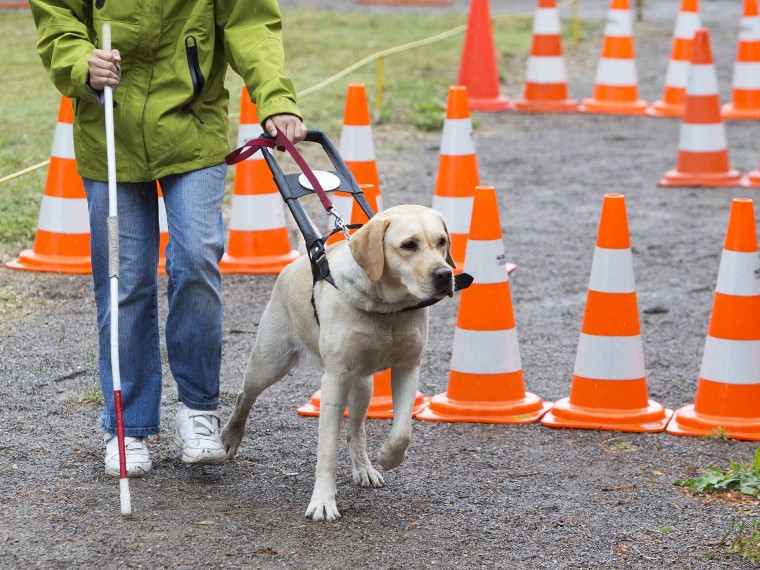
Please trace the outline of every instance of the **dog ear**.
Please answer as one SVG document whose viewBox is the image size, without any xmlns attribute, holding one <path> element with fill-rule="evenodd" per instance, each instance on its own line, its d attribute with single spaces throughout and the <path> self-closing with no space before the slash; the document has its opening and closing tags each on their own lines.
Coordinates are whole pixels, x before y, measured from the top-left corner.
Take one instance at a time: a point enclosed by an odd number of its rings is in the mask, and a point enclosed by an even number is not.
<svg viewBox="0 0 760 570">
<path fill-rule="evenodd" d="M 456 265 L 451 255 L 451 240 L 449 232 L 446 224 L 445 219 L 441 213 L 441 222 L 445 231 L 447 239 L 446 257 L 446 261 L 450 267 L 455 269 Z"/>
<path fill-rule="evenodd" d="M 368 277 L 373 282 L 377 282 L 382 276 L 384 268 L 384 237 L 387 229 L 390 224 L 390 219 L 384 218 L 385 219 L 372 220 L 353 235 L 349 243 L 350 250 L 354 258 L 360 267 L 364 270 Z"/>
</svg>

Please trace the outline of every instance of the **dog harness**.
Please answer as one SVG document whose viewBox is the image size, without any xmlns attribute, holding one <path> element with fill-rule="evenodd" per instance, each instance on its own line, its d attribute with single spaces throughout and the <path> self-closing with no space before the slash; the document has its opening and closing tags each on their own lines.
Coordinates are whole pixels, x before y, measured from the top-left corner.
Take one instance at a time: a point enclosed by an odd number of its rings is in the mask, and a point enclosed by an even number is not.
<svg viewBox="0 0 760 570">
<path fill-rule="evenodd" d="M 271 153 L 262 151 L 264 158 L 273 174 L 274 181 L 295 219 L 305 241 L 312 271 L 313 281 L 311 300 L 316 322 L 320 325 L 314 294 L 314 289 L 318 281 L 325 280 L 337 289 L 335 282 L 330 273 L 325 247 L 326 240 L 335 233 L 342 232 L 348 242 L 351 238 L 349 230 L 361 228 L 363 224 L 346 224 L 342 216 L 334 207 L 317 177 L 293 144 L 278 128 L 276 138 L 266 133 L 258 138 L 249 140 L 243 146 L 226 155 L 225 162 L 229 165 L 234 165 L 247 159 L 263 148 L 283 147 L 289 153 L 311 185 L 328 215 L 335 218 L 335 228 L 324 235 L 318 235 L 298 202 L 298 198 L 313 192 L 303 190 L 302 186 L 293 180 L 293 175 L 284 175 Z M 361 190 L 335 148 L 326 136 L 320 131 L 308 130 L 306 141 L 320 143 L 337 170 L 338 179 L 342 177 L 351 189 L 349 190 L 369 219 L 374 215 Z M 473 282 L 473 277 L 465 273 L 454 276 L 454 292 L 465 289 Z M 415 310 L 430 306 L 440 301 L 444 297 L 434 297 L 412 306 L 403 308 L 395 312 L 403 312 Z M 395 313 L 373 313 L 375 314 L 394 314 Z"/>
</svg>

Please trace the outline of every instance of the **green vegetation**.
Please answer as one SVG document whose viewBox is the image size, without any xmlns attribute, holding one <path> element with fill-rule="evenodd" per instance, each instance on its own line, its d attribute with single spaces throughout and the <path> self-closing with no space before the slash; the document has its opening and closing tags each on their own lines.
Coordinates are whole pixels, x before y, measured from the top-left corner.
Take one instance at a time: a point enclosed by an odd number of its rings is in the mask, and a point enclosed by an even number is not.
<svg viewBox="0 0 760 570">
<path fill-rule="evenodd" d="M 735 461 L 730 460 L 728 470 L 712 468 L 699 477 L 685 480 L 674 480 L 674 485 L 686 487 L 695 493 L 725 493 L 725 498 L 732 503 L 751 501 L 760 498 L 760 449 L 757 449 L 752 462 Z M 708 550 L 704 555 L 710 559 L 738 554 L 754 567 L 760 563 L 760 521 L 756 520 L 749 522 L 734 520 L 729 530 L 716 545 L 722 548 L 723 552 Z"/>
<path fill-rule="evenodd" d="M 89 384 L 80 395 L 78 399 L 79 403 L 87 405 L 102 406 L 104 403 L 104 399 L 99 379 L 96 371 L 93 375 Z"/>
<path fill-rule="evenodd" d="M 728 442 L 729 440 L 726 429 L 722 427 L 714 427 L 708 435 L 702 436 L 708 439 L 712 439 L 716 441 L 723 442 Z"/>
<path fill-rule="evenodd" d="M 724 536 L 721 544 L 728 549 L 729 553 L 740 554 L 743 559 L 750 563 L 753 567 L 760 564 L 760 521 L 755 520 L 750 522 L 740 521 L 733 521 L 731 528 Z"/>
<path fill-rule="evenodd" d="M 730 461 L 729 469 L 725 471 L 715 468 L 710 468 L 708 472 L 697 478 L 674 481 L 675 485 L 686 487 L 697 493 L 708 492 L 736 490 L 743 494 L 760 497 L 760 448 L 755 453 L 754 460 L 750 463 Z"/>
<path fill-rule="evenodd" d="M 29 12 L 6 12 L 0 20 L 0 34 L 3 38 L 4 56 L 0 60 L 0 74 L 7 79 L 3 84 L 0 100 L 0 177 L 48 160 L 61 97 L 51 85 L 35 51 L 36 31 Z M 35 233 L 46 173 L 45 168 L 0 185 L 0 249 L 17 249 L 30 246 Z"/>
</svg>

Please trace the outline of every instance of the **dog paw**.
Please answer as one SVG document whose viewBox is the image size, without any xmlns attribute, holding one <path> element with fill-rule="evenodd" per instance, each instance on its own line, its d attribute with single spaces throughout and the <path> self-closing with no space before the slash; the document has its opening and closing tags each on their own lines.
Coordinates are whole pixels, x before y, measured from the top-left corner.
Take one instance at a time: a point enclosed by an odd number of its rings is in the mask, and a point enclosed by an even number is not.
<svg viewBox="0 0 760 570">
<path fill-rule="evenodd" d="M 221 441 L 227 453 L 227 459 L 233 459 L 238 450 L 243 437 L 226 426 L 221 432 Z"/>
<path fill-rule="evenodd" d="M 404 460 L 406 456 L 405 448 L 403 449 L 395 449 L 385 443 L 378 454 L 377 457 L 379 463 L 384 471 L 389 471 L 399 466 Z"/>
<path fill-rule="evenodd" d="M 352 472 L 354 481 L 358 486 L 365 487 L 371 487 L 376 488 L 384 486 L 384 480 L 381 474 L 368 464 L 360 467 L 353 467 Z"/>
<path fill-rule="evenodd" d="M 315 521 L 324 521 L 331 522 L 341 518 L 335 499 L 331 498 L 332 499 L 312 499 L 308 506 L 305 514 L 306 518 L 310 518 Z"/>
</svg>

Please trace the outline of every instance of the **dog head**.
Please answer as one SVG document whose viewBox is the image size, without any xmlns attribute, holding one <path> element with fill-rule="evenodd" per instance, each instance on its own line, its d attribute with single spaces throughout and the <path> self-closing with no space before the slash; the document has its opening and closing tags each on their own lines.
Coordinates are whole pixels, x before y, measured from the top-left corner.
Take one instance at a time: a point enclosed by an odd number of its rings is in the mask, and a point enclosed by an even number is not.
<svg viewBox="0 0 760 570">
<path fill-rule="evenodd" d="M 442 214 L 433 209 L 417 205 L 399 205 L 379 213 L 354 234 L 350 242 L 351 253 L 372 283 L 376 285 L 384 299 L 390 303 L 402 302 L 410 297 L 420 300 L 426 300 L 443 295 L 454 296 L 454 282 L 452 269 L 455 265 L 450 253 L 451 240 Z"/>
</svg>

